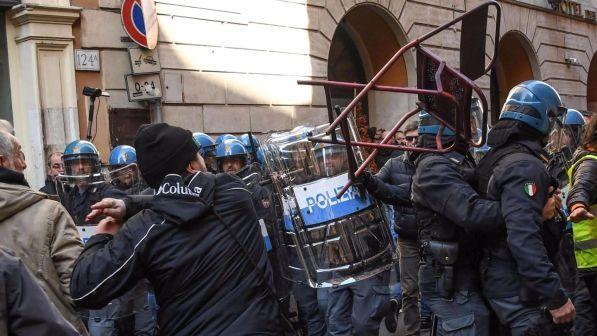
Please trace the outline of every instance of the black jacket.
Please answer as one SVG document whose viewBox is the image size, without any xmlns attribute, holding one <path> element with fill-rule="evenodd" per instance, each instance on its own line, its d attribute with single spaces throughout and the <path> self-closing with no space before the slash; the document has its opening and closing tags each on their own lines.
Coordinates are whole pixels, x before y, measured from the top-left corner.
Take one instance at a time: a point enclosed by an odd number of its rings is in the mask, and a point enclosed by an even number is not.
<svg viewBox="0 0 597 336">
<path fill-rule="evenodd" d="M 107 183 L 95 185 L 86 188 L 83 192 L 79 192 L 79 187 L 73 187 L 64 193 L 60 190 L 59 195 L 61 202 L 73 219 L 76 225 L 86 225 L 85 218 L 91 210 L 91 206 L 104 198 L 126 199 L 126 193 Z"/>
<path fill-rule="evenodd" d="M 226 174 L 199 173 L 184 180 L 179 175 L 168 175 L 161 184 L 149 209 L 142 211 L 127 221 L 117 235 L 99 234 L 92 237 L 87 244 L 74 269 L 71 284 L 71 294 L 76 305 L 88 308 L 99 308 L 128 290 L 142 278 L 147 278 L 153 286 L 159 307 L 158 322 L 160 335 L 280 335 L 279 310 L 275 297 L 267 289 L 273 286 L 270 269 L 250 193 L 239 178 Z M 223 223 L 216 216 L 216 211 L 232 229 L 258 268 L 257 270 Z"/>
<path fill-rule="evenodd" d="M 410 161 L 408 155 L 402 154 L 401 156 L 388 160 L 376 175 L 366 183 L 367 191 L 375 198 L 383 202 L 394 206 L 394 219 L 395 217 L 394 229 L 402 238 L 412 240 L 417 240 L 418 232 L 416 213 L 410 200 L 411 192 L 412 177 L 415 172 L 415 168 L 414 163 Z"/>
<path fill-rule="evenodd" d="M 548 255 L 543 236 L 546 230 L 542 217 L 542 210 L 549 196 L 548 190 L 555 182 L 544 166 L 547 156 L 538 143 L 520 140 L 491 150 L 478 165 L 480 170 L 488 162 L 492 162 L 492 174 L 487 187 L 487 197 L 499 201 L 506 226 L 497 234 L 488 236 L 484 243 L 486 264 L 483 268 L 484 278 L 484 292 L 487 297 L 492 298 L 519 296 L 522 301 L 534 305 L 546 305 L 550 310 L 564 305 L 567 299 L 559 277 Z M 516 154 L 501 155 L 500 151 L 515 151 Z M 497 161 L 494 156 L 502 156 Z"/>
<path fill-rule="evenodd" d="M 377 166 L 380 170 L 390 159 L 396 158 L 403 155 L 404 153 L 403 151 L 393 150 L 379 149 L 378 154 L 374 159 Z"/>
<path fill-rule="evenodd" d="M 48 176 L 45 181 L 45 185 L 38 191 L 51 195 L 56 195 L 58 194 L 56 186 L 56 182 L 50 177 Z"/>
<path fill-rule="evenodd" d="M 588 208 L 597 203 L 597 160 L 589 159 L 585 159 L 577 164 L 573 172 L 573 179 L 567 202 L 568 207 L 575 203 L 582 203 Z M 573 162 L 577 162 L 588 154 L 597 155 L 597 154 L 583 150 L 578 150 L 573 157 Z"/>
<path fill-rule="evenodd" d="M 16 257 L 7 249 L 0 247 L 0 335 L 26 336 L 33 335 L 46 336 L 63 335 L 67 336 L 80 334 L 64 318 L 50 301 L 21 260 Z"/>
<path fill-rule="evenodd" d="M 455 278 L 454 283 L 459 288 L 478 288 L 478 257 L 480 250 L 479 242 L 477 238 L 479 234 L 493 232 L 503 224 L 501 220 L 502 215 L 499 203 L 481 198 L 468 182 L 471 165 L 462 154 L 451 152 L 443 155 L 431 154 L 423 154 L 416 161 L 417 166 L 412 185 L 412 197 L 420 227 L 420 238 L 424 248 L 423 255 L 429 255 L 424 247 L 431 241 L 454 242 L 458 243 L 458 254 L 454 269 Z"/>
</svg>

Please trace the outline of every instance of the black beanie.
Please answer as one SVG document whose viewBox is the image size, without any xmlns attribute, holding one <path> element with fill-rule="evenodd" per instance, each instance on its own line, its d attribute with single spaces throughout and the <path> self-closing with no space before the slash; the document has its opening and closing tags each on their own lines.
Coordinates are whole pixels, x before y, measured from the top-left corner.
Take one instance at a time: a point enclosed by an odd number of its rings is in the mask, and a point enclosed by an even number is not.
<svg viewBox="0 0 597 336">
<path fill-rule="evenodd" d="M 179 127 L 169 125 L 165 123 L 142 125 L 138 130 L 134 141 L 139 169 L 143 178 L 151 188 L 157 189 L 165 176 L 169 174 L 180 174 L 185 170 L 187 166 L 196 156 L 199 150 L 198 146 L 194 140 L 190 131 Z"/>
</svg>

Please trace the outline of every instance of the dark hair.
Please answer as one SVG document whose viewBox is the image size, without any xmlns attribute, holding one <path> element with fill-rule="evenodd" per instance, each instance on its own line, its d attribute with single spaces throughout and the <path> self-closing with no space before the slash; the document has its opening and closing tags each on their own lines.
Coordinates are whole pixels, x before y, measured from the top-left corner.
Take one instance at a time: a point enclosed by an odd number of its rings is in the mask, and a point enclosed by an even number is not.
<svg viewBox="0 0 597 336">
<path fill-rule="evenodd" d="M 590 145 L 596 145 L 597 143 L 597 117 L 593 116 L 588 124 L 585 129 L 584 136 L 582 142 L 582 147 L 586 149 Z"/>
</svg>

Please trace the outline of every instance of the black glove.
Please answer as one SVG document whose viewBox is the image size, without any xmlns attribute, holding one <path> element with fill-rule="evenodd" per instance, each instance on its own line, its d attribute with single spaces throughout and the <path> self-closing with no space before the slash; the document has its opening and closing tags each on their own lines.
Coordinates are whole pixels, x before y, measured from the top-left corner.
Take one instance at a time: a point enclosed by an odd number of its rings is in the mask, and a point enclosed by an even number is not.
<svg viewBox="0 0 597 336">
<path fill-rule="evenodd" d="M 360 184 L 365 186 L 365 187 L 369 186 L 374 179 L 374 177 L 370 172 L 366 171 L 365 171 L 358 176 L 359 177 L 354 178 L 353 182 L 356 184 Z"/>
</svg>

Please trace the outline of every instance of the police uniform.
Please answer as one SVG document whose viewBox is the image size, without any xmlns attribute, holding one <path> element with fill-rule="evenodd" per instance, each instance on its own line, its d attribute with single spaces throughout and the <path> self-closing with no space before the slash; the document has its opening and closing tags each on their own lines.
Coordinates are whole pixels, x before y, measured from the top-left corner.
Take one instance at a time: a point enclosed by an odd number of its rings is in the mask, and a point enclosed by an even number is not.
<svg viewBox="0 0 597 336">
<path fill-rule="evenodd" d="M 103 184 L 92 185 L 82 188 L 76 186 L 68 189 L 64 192 L 59 192 L 60 198 L 63 205 L 67 210 L 73 219 L 76 225 L 86 225 L 85 217 L 91 212 L 91 206 L 105 198 L 126 199 L 126 193 L 107 183 L 101 183 Z"/>
<path fill-rule="evenodd" d="M 504 216 L 505 228 L 500 234 L 488 238 L 485 244 L 482 269 L 484 292 L 500 321 L 511 329 L 513 335 L 524 335 L 530 327 L 545 328 L 546 322 L 540 307 L 544 304 L 550 309 L 558 308 L 565 304 L 568 298 L 552 263 L 549 259 L 543 240 L 542 210 L 549 197 L 548 189 L 552 184 L 552 179 L 544 167 L 544 161 L 538 159 L 546 154 L 536 142 L 522 141 L 492 151 L 483 159 L 487 162 L 494 162 L 493 172 L 487 188 L 487 196 L 501 202 Z M 500 156 L 503 151 L 511 152 L 495 161 L 491 160 L 496 156 Z M 479 168 L 484 166 L 483 160 Z"/>
<path fill-rule="evenodd" d="M 505 226 L 498 233 L 485 237 L 481 270 L 484 294 L 500 322 L 508 328 L 512 336 L 525 335 L 550 335 L 552 328 L 542 308 L 551 310 L 561 307 L 569 300 L 550 257 L 550 246 L 546 244 L 549 231 L 543 220 L 543 209 L 550 196 L 549 186 L 557 187 L 557 182 L 546 171 L 547 155 L 542 146 L 543 139 L 550 133 L 550 118 L 556 115 L 562 104 L 556 91 L 548 84 L 538 81 L 528 81 L 517 85 L 511 90 L 500 115 L 500 119 L 488 135 L 488 144 L 493 148 L 482 160 L 477 169 L 478 190 L 489 198 L 500 202 Z"/>
<path fill-rule="evenodd" d="M 419 222 L 422 251 L 422 259 L 419 271 L 419 287 L 423 298 L 427 299 L 431 309 L 438 319 L 437 329 L 440 335 L 457 332 L 461 335 L 489 335 L 489 312 L 480 294 L 480 286 L 478 272 L 478 257 L 480 248 L 478 234 L 494 231 L 498 226 L 501 216 L 499 203 L 481 199 L 467 181 L 470 172 L 466 169 L 472 167 L 472 163 L 460 153 L 452 152 L 444 155 L 428 154 L 421 155 L 416 161 L 417 167 L 413 178 L 412 195 Z"/>
</svg>

